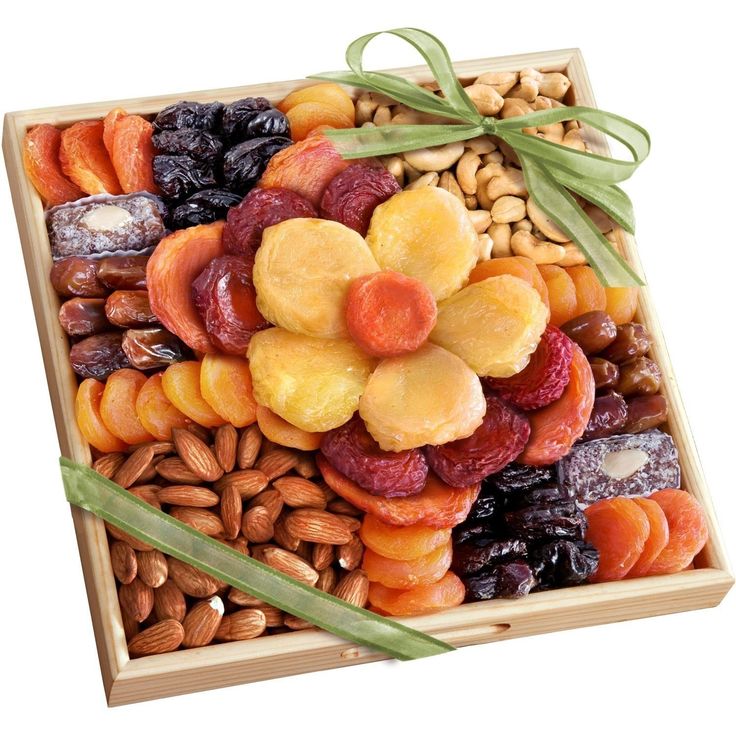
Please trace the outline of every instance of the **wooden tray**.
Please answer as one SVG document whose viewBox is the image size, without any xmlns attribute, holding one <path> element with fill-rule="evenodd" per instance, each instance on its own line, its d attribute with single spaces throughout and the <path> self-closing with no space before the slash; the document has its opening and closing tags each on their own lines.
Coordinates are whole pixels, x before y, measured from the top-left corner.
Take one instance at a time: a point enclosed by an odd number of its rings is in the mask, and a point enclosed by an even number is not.
<svg viewBox="0 0 736 736">
<path fill-rule="evenodd" d="M 715 517 L 657 319 L 646 288 L 640 292 L 638 320 L 646 325 L 654 338 L 653 356 L 663 370 L 663 392 L 671 405 L 668 429 L 679 448 L 683 485 L 703 504 L 709 520 L 710 540 L 696 561 L 696 569 L 673 575 L 638 579 L 536 593 L 519 600 L 503 600 L 467 604 L 444 613 L 407 619 L 406 623 L 458 646 L 707 607 L 717 605 L 732 585 Z M 128 655 L 104 525 L 98 518 L 74 506 L 72 511 L 108 704 L 115 705 L 387 658 L 321 631 L 302 631 L 130 660 Z M 62 454 L 78 462 L 90 462 L 90 451 L 73 418 L 77 382 L 68 360 L 68 341 L 57 318 L 60 301 L 48 281 L 51 259 L 41 200 L 23 172 L 21 148 L 28 127 L 42 122 L 65 126 L 82 119 L 101 118 L 112 108 L 120 106 L 132 113 L 151 114 L 181 99 L 228 102 L 248 96 L 264 96 L 275 101 L 309 82 L 298 80 L 225 89 L 17 112 L 4 116 L 3 147 Z M 454 66 L 459 77 L 471 79 L 486 71 L 514 71 L 530 65 L 544 71 L 564 71 L 572 81 L 572 97 L 567 101 L 595 107 L 593 94 L 579 49 L 563 50 L 462 62 Z M 631 264 L 642 274 L 634 239 L 621 232 L 618 245 Z M 430 81 L 426 66 L 390 70 L 416 81 Z M 586 133 L 596 151 L 608 153 L 606 141 L 589 129 Z"/>
</svg>

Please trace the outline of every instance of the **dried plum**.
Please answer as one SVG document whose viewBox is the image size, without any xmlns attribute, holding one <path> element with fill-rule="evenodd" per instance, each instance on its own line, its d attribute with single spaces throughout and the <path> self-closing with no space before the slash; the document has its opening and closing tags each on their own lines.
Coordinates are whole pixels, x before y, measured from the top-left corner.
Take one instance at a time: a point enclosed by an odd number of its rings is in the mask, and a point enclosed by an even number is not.
<svg viewBox="0 0 736 736">
<path fill-rule="evenodd" d="M 163 130 L 153 135 L 153 144 L 159 153 L 174 155 L 186 155 L 198 161 L 215 161 L 223 154 L 223 141 L 216 135 L 208 131 L 189 128 L 176 130 Z"/>
<path fill-rule="evenodd" d="M 165 108 L 157 115 L 153 122 L 154 129 L 158 131 L 163 130 L 175 130 L 183 128 L 193 128 L 201 130 L 214 130 L 218 128 L 224 107 L 221 102 L 203 103 L 180 101 Z"/>
<path fill-rule="evenodd" d="M 587 526 L 585 516 L 577 507 L 574 502 L 549 505 L 530 506 L 514 511 L 507 511 L 504 516 L 507 526 L 517 535 L 529 541 L 534 541 L 546 539 L 582 539 Z"/>
<path fill-rule="evenodd" d="M 496 516 L 489 519 L 485 519 L 478 521 L 466 522 L 457 526 L 453 529 L 453 538 L 454 544 L 461 544 L 468 541 L 484 539 L 488 540 L 496 538 L 503 532 L 499 526 L 495 524 Z"/>
<path fill-rule="evenodd" d="M 216 187 L 218 183 L 212 165 L 206 162 L 198 162 L 187 156 L 157 155 L 153 161 L 154 180 L 165 196 L 174 199 L 182 199 L 199 190 Z"/>
<path fill-rule="evenodd" d="M 581 584 L 597 570 L 599 558 L 598 549 L 585 542 L 573 542 L 565 540 L 557 540 L 531 550 L 529 560 L 533 571 L 540 583 L 540 588 L 554 588 Z"/>
<path fill-rule="evenodd" d="M 282 136 L 290 137 L 290 128 L 288 118 L 277 109 L 273 108 L 258 113 L 249 121 L 246 128 L 247 137 Z"/>
<path fill-rule="evenodd" d="M 526 557 L 527 552 L 527 545 L 523 540 L 514 538 L 502 539 L 481 539 L 454 545 L 453 551 L 452 570 L 462 576 L 476 573 L 505 559 Z"/>
<path fill-rule="evenodd" d="M 232 191 L 244 194 L 252 188 L 260 177 L 272 156 L 284 148 L 292 144 L 291 140 L 285 137 L 275 136 L 254 138 L 240 143 L 229 150 L 225 155 L 223 161 L 223 173 L 225 185 Z"/>
<path fill-rule="evenodd" d="M 502 504 L 502 500 L 496 492 L 494 488 L 488 484 L 483 484 L 480 495 L 474 504 L 466 521 L 472 521 L 489 519 L 495 515 L 500 511 Z"/>
<path fill-rule="evenodd" d="M 507 494 L 527 490 L 544 485 L 548 485 L 556 481 L 556 472 L 554 466 L 534 466 L 512 463 L 499 472 L 495 474 L 489 479 L 500 492 Z"/>
<path fill-rule="evenodd" d="M 288 120 L 284 130 L 283 123 L 275 126 L 273 131 L 269 130 L 268 117 L 260 120 L 260 124 L 256 122 L 259 117 L 272 111 L 284 117 L 279 111 L 274 109 L 268 99 L 261 97 L 250 97 L 235 101 L 225 106 L 222 117 L 222 131 L 231 143 L 237 143 L 249 138 L 274 135 L 288 135 Z M 270 119 L 275 121 L 274 117 L 270 115 Z"/>
<path fill-rule="evenodd" d="M 574 494 L 571 489 L 555 484 L 550 484 L 515 493 L 506 495 L 505 499 L 507 508 L 522 508 L 528 506 L 551 504 L 559 502 L 568 502 L 574 500 Z"/>
<path fill-rule="evenodd" d="M 206 189 L 195 193 L 172 211 L 170 218 L 171 229 L 180 229 L 189 227 L 194 225 L 205 224 L 225 218 L 229 209 L 239 204 L 241 196 L 223 189 Z"/>
<path fill-rule="evenodd" d="M 537 582 L 532 570 L 528 564 L 522 561 L 501 563 L 487 572 L 465 578 L 464 582 L 466 586 L 466 601 L 474 601 L 487 600 L 495 598 L 518 598 L 527 595 Z"/>
</svg>

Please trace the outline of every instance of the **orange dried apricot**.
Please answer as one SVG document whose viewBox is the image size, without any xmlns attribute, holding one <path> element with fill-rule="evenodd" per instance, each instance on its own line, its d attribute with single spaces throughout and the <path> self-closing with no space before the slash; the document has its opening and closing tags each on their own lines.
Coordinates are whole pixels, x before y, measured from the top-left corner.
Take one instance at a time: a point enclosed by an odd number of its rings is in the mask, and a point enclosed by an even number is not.
<svg viewBox="0 0 736 736">
<path fill-rule="evenodd" d="M 282 112 L 287 113 L 298 105 L 305 103 L 317 103 L 335 108 L 343 115 L 350 119 L 350 127 L 354 126 L 355 116 L 355 110 L 353 101 L 349 94 L 340 86 L 334 83 L 321 83 L 296 90 L 287 95 L 276 107 Z"/>
<path fill-rule="evenodd" d="M 617 325 L 628 323 L 633 321 L 636 312 L 638 300 L 638 287 L 604 287 L 606 301 L 605 310 L 611 317 Z"/>
<path fill-rule="evenodd" d="M 134 444 L 149 441 L 154 439 L 153 435 L 146 430 L 138 417 L 136 410 L 136 401 L 141 390 L 147 379 L 146 374 L 131 368 L 124 368 L 116 371 L 108 377 L 100 404 L 100 413 L 105 424 L 113 434 L 129 444 Z"/>
<path fill-rule="evenodd" d="M 297 141 L 303 140 L 314 130 L 321 126 L 328 126 L 334 128 L 353 128 L 354 120 L 342 113 L 339 109 L 327 104 L 315 102 L 303 102 L 293 107 L 286 113 L 289 123 L 292 140 Z"/>
<path fill-rule="evenodd" d="M 103 140 L 103 123 L 99 121 L 81 121 L 62 131 L 59 156 L 63 172 L 85 192 L 92 195 L 106 193 L 115 195 L 121 194 L 122 190 Z"/>
<path fill-rule="evenodd" d="M 256 414 L 258 425 L 263 435 L 268 439 L 280 445 L 307 451 L 311 451 L 319 449 L 324 433 L 320 432 L 307 432 L 302 430 L 283 419 L 266 407 L 262 406 L 256 406 Z"/>
<path fill-rule="evenodd" d="M 156 440 L 165 441 L 171 440 L 173 428 L 186 428 L 192 424 L 192 420 L 179 411 L 168 399 L 163 391 L 162 382 L 163 372 L 150 376 L 137 395 L 135 406 L 136 413 L 142 425 Z"/>
<path fill-rule="evenodd" d="M 245 427 L 256 421 L 256 403 L 253 394 L 252 379 L 248 362 L 244 357 L 214 353 L 209 353 L 202 358 L 200 373 L 200 390 L 204 399 L 218 415 L 236 427 Z"/>
<path fill-rule="evenodd" d="M 656 492 L 649 497 L 663 509 L 669 529 L 669 539 L 667 544 L 649 568 L 646 575 L 658 575 L 678 572 L 685 569 L 692 563 L 694 558 L 704 547 L 708 539 L 708 527 L 704 510 L 696 498 L 686 491 L 675 489 L 665 489 Z"/>
<path fill-rule="evenodd" d="M 226 420 L 217 414 L 203 397 L 200 386 L 201 370 L 201 364 L 197 361 L 185 361 L 169 366 L 164 373 L 162 379 L 162 388 L 169 401 L 180 411 L 194 421 L 206 427 L 213 427 L 225 424 Z"/>
<path fill-rule="evenodd" d="M 421 524 L 399 527 L 386 523 L 376 516 L 367 513 L 363 519 L 359 534 L 365 546 L 380 555 L 396 560 L 411 560 L 428 554 L 439 547 L 448 543 L 451 538 L 452 528 L 438 529 Z"/>
<path fill-rule="evenodd" d="M 549 298 L 550 315 L 550 324 L 559 327 L 577 314 L 577 297 L 574 283 L 564 268 L 554 265 L 540 265 L 538 269 L 547 286 Z"/>
<path fill-rule="evenodd" d="M 368 599 L 372 606 L 393 616 L 406 616 L 428 614 L 461 605 L 465 597 L 465 587 L 461 580 L 452 572 L 448 571 L 439 581 L 428 585 L 422 585 L 406 590 L 396 590 L 388 588 L 378 583 L 370 583 Z"/>
<path fill-rule="evenodd" d="M 531 259 L 521 256 L 497 258 L 481 262 L 470 272 L 469 283 L 474 283 L 490 277 L 504 274 L 511 275 L 526 281 L 536 290 L 545 305 L 550 309 L 550 299 L 547 286 L 538 267 Z"/>
<path fill-rule="evenodd" d="M 652 564 L 668 543 L 669 537 L 669 529 L 667 519 L 661 507 L 654 501 L 649 498 L 633 498 L 632 500 L 646 513 L 650 526 L 650 532 L 640 556 L 626 577 L 632 578 L 646 575 Z"/>
<path fill-rule="evenodd" d="M 448 541 L 425 555 L 409 560 L 397 560 L 382 556 L 369 548 L 365 550 L 362 563 L 362 567 L 370 582 L 377 582 L 390 588 L 399 589 L 406 589 L 421 585 L 427 585 L 438 581 L 449 569 L 452 559 L 452 543 Z"/>
<path fill-rule="evenodd" d="M 123 192 L 128 193 L 142 191 L 158 193 L 159 189 L 154 181 L 153 172 L 153 159 L 156 153 L 152 141 L 153 129 L 152 124 L 140 116 L 136 115 L 125 115 L 116 120 L 113 127 L 112 162 Z"/>
<path fill-rule="evenodd" d="M 604 288 L 594 271 L 590 266 L 575 266 L 566 269 L 568 275 L 572 280 L 575 286 L 577 305 L 575 316 L 597 310 L 605 310 L 606 302 L 606 296 Z"/>
<path fill-rule="evenodd" d="M 64 175 L 59 158 L 59 154 L 61 142 L 61 132 L 53 126 L 48 124 L 41 124 L 30 129 L 24 137 L 22 154 L 24 168 L 30 180 L 48 207 L 74 200 L 84 196 L 84 192 Z"/>
<path fill-rule="evenodd" d="M 108 152 L 109 156 L 112 157 L 115 127 L 118 121 L 127 115 L 127 112 L 121 108 L 115 108 L 107 114 L 103 120 L 103 143 Z"/>
<path fill-rule="evenodd" d="M 112 434 L 103 421 L 100 411 L 100 405 L 105 386 L 105 384 L 95 379 L 89 378 L 82 381 L 77 392 L 75 404 L 75 413 L 78 426 L 83 436 L 89 444 L 101 452 L 108 453 L 123 451 L 128 446 L 121 439 Z"/>
<path fill-rule="evenodd" d="M 627 575 L 641 555 L 650 532 L 648 516 L 642 508 L 630 498 L 618 498 L 603 499 L 588 507 L 584 512 L 588 523 L 585 539 L 599 551 L 600 557 L 597 571 L 589 578 L 589 582 L 603 582 L 623 579 Z"/>
</svg>

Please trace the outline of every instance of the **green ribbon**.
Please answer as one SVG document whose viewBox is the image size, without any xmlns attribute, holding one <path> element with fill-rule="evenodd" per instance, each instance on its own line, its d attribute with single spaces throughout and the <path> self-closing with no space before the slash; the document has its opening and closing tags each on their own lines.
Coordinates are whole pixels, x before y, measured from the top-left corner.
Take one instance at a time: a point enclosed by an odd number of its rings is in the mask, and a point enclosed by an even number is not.
<svg viewBox="0 0 736 736">
<path fill-rule="evenodd" d="M 464 140 L 487 134 L 505 141 L 518 154 L 529 194 L 539 206 L 582 251 L 605 286 L 636 286 L 644 283 L 601 233 L 567 190 L 574 192 L 596 205 L 628 232 L 634 232 L 633 206 L 627 195 L 616 184 L 630 177 L 649 152 L 650 140 L 646 131 L 631 121 L 614 114 L 583 106 L 552 108 L 502 120 L 480 114 L 455 76 L 447 49 L 436 37 L 419 29 L 402 28 L 367 34 L 348 45 L 346 60 L 351 71 L 322 73 L 311 77 L 382 93 L 418 111 L 459 121 L 455 124 L 427 125 L 390 125 L 372 128 L 327 130 L 326 134 L 345 159 L 385 155 Z M 388 33 L 409 42 L 424 58 L 444 96 L 439 96 L 412 82 L 392 74 L 364 71 L 362 58 L 367 43 L 382 33 Z M 620 141 L 632 153 L 632 162 L 575 150 L 548 140 L 520 132 L 524 129 L 572 120 L 580 121 Z"/>
<path fill-rule="evenodd" d="M 280 609 L 306 620 L 340 637 L 385 653 L 399 660 L 414 659 L 452 651 L 454 647 L 421 632 L 353 605 L 298 581 L 270 567 L 240 553 L 162 512 L 86 466 L 61 457 L 60 462 L 66 497 L 69 503 L 83 508 L 140 540 Z"/>
</svg>

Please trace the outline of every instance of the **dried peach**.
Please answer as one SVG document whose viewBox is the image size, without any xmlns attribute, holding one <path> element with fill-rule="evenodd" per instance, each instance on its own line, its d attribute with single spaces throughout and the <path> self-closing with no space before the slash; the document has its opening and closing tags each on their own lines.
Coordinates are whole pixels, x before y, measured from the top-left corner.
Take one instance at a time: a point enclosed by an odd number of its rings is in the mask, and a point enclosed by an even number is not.
<svg viewBox="0 0 736 736">
<path fill-rule="evenodd" d="M 194 303 L 192 292 L 192 282 L 214 258 L 224 255 L 222 239 L 223 221 L 176 231 L 162 239 L 148 261 L 146 275 L 149 298 L 153 311 L 165 327 L 175 334 L 193 349 L 205 353 L 214 352 L 215 348 L 207 334 L 205 327 Z"/>
<path fill-rule="evenodd" d="M 486 410 L 486 404 L 479 379 L 461 359 L 439 346 L 428 343 L 413 353 L 393 358 L 384 359 L 370 377 L 360 400 L 360 413 L 370 433 L 382 449 L 395 452 L 420 447 L 427 444 L 439 445 L 470 436 L 481 423 Z"/>
<path fill-rule="evenodd" d="M 427 187 L 419 189 L 402 191 L 374 209 L 366 239 L 379 265 L 384 269 L 394 270 L 422 281 L 430 288 L 436 300 L 445 299 L 461 289 L 476 263 L 478 254 L 477 235 L 467 211 L 457 198 L 445 190 L 437 187 Z"/>
<path fill-rule="evenodd" d="M 100 404 L 100 413 L 105 424 L 113 434 L 129 444 L 134 444 L 149 441 L 154 439 L 153 435 L 147 431 L 139 419 L 136 410 L 136 401 L 140 391 L 147 380 L 147 376 L 142 372 L 129 368 L 125 368 L 116 371 L 108 377 Z"/>
<path fill-rule="evenodd" d="M 253 394 L 252 378 L 247 360 L 243 357 L 213 353 L 203 356 L 200 371 L 200 388 L 203 398 L 217 414 L 235 427 L 243 427 L 252 424 L 256 419 L 256 404 Z"/>
<path fill-rule="evenodd" d="M 188 417 L 202 426 L 209 427 L 219 426 L 226 423 L 225 419 L 216 413 L 202 395 L 200 383 L 201 379 L 201 364 L 197 361 L 185 361 L 169 366 L 164 373 L 162 379 L 162 387 L 167 398 L 176 408 Z"/>
<path fill-rule="evenodd" d="M 366 513 L 373 515 L 386 524 L 405 527 L 419 524 L 437 529 L 447 529 L 462 523 L 467 517 L 480 489 L 480 484 L 462 488 L 454 488 L 447 485 L 431 472 L 428 477 L 426 485 L 420 493 L 398 498 L 387 498 L 369 493 L 335 469 L 322 454 L 317 454 L 317 464 L 324 480 L 335 493 Z"/>
<path fill-rule="evenodd" d="M 280 445 L 307 451 L 311 451 L 319 449 L 324 433 L 318 432 L 307 432 L 296 427 L 283 419 L 266 407 L 262 406 L 256 406 L 256 414 L 258 425 L 263 435 L 268 439 Z"/>
<path fill-rule="evenodd" d="M 261 245 L 256 254 L 253 277 L 257 295 L 256 302 L 260 313 L 270 322 L 294 332 L 315 337 L 332 338 L 347 338 L 348 332 L 345 315 L 345 304 L 350 283 L 355 277 L 378 271 L 379 267 L 362 237 L 354 231 L 337 222 L 312 218 L 298 218 L 284 221 L 265 230 Z"/>
<path fill-rule="evenodd" d="M 22 154 L 24 168 L 29 178 L 47 206 L 55 206 L 84 196 L 84 192 L 64 175 L 59 158 L 61 139 L 61 132 L 55 127 L 48 124 L 41 124 L 30 129 L 24 137 Z"/>
<path fill-rule="evenodd" d="M 550 318 L 551 325 L 558 327 L 573 318 L 577 313 L 577 297 L 574 283 L 564 268 L 554 265 L 539 265 L 538 269 L 547 286 L 549 296 Z"/>
<path fill-rule="evenodd" d="M 638 300 L 638 287 L 604 287 L 605 295 L 606 299 L 605 310 L 611 317 L 617 325 L 628 323 L 633 321 L 636 312 Z"/>
<path fill-rule="evenodd" d="M 453 572 L 447 572 L 443 578 L 436 582 L 428 585 L 417 586 L 408 590 L 394 590 L 377 583 L 370 583 L 368 599 L 372 606 L 393 616 L 408 616 L 428 614 L 454 607 L 462 604 L 465 597 L 465 587 L 462 581 Z"/>
<path fill-rule="evenodd" d="M 163 373 L 156 373 L 146 380 L 141 388 L 136 399 L 135 408 L 136 413 L 142 425 L 156 440 L 165 441 L 170 440 L 173 428 L 186 428 L 192 424 L 192 420 L 179 411 L 169 400 L 164 393 L 162 383 Z"/>
<path fill-rule="evenodd" d="M 430 336 L 431 341 L 458 355 L 480 376 L 508 377 L 524 369 L 537 346 L 546 327 L 549 311 L 534 288 L 519 278 L 508 275 L 499 275 L 471 284 L 439 304 L 437 324 Z"/>
<path fill-rule="evenodd" d="M 123 451 L 128 446 L 121 439 L 112 434 L 103 421 L 100 409 L 101 400 L 105 388 L 105 384 L 95 379 L 89 378 L 82 381 L 77 392 L 75 404 L 75 413 L 78 426 L 83 436 L 89 444 L 101 452 L 108 453 Z"/>
<path fill-rule="evenodd" d="M 666 515 L 660 506 L 650 498 L 642 498 L 638 497 L 631 499 L 646 513 L 650 527 L 650 533 L 645 543 L 641 555 L 626 576 L 631 578 L 646 575 L 652 564 L 669 542 L 669 529 Z"/>
<path fill-rule="evenodd" d="M 62 169 L 66 175 L 85 192 L 89 194 L 121 194 L 122 190 L 103 140 L 103 122 L 90 120 L 76 123 L 62 132 L 59 156 Z"/>
<path fill-rule="evenodd" d="M 316 102 L 303 102 L 291 108 L 286 114 L 290 126 L 291 138 L 295 141 L 302 141 L 314 130 L 320 126 L 327 126 L 340 129 L 353 127 L 354 121 L 333 106 Z"/>
<path fill-rule="evenodd" d="M 118 121 L 127 115 L 127 112 L 121 108 L 115 108 L 107 114 L 103 120 L 103 143 L 110 157 L 112 157 L 113 151 L 113 144 L 115 129 L 115 127 Z"/>
<path fill-rule="evenodd" d="M 159 189 L 154 181 L 153 172 L 153 159 L 155 155 L 155 149 L 152 142 L 153 128 L 150 122 L 137 115 L 126 115 L 116 120 L 113 129 L 112 162 L 122 189 L 126 193 L 142 191 L 158 193 Z"/>
<path fill-rule="evenodd" d="M 323 432 L 342 425 L 349 420 L 358 407 L 358 402 L 375 362 L 364 354 L 350 341 L 325 339 L 296 334 L 280 328 L 271 328 L 255 334 L 251 340 L 248 351 L 255 397 L 258 404 L 266 406 L 288 422 L 307 432 Z"/>
<path fill-rule="evenodd" d="M 320 83 L 296 90 L 287 95 L 276 107 L 282 112 L 287 113 L 298 105 L 305 103 L 317 103 L 331 106 L 350 119 L 350 127 L 354 126 L 355 116 L 354 104 L 349 94 L 341 87 L 334 83 Z"/>
<path fill-rule="evenodd" d="M 365 550 L 361 567 L 366 572 L 368 579 L 394 589 L 406 589 L 421 585 L 426 585 L 436 582 L 445 575 L 449 569 L 452 558 L 452 543 L 449 541 L 422 556 L 408 560 L 397 560 L 382 556 L 369 548 Z"/>
<path fill-rule="evenodd" d="M 572 280 L 575 286 L 577 306 L 575 316 L 597 310 L 605 310 L 606 302 L 606 296 L 604 288 L 594 271 L 590 266 L 575 266 L 566 269 L 567 274 Z"/>
<path fill-rule="evenodd" d="M 359 533 L 365 546 L 380 555 L 396 560 L 411 560 L 426 555 L 439 547 L 448 543 L 451 538 L 451 528 L 439 529 L 420 524 L 399 527 L 388 524 L 372 514 L 365 514 Z"/>
<path fill-rule="evenodd" d="M 469 278 L 469 284 L 484 280 L 489 277 L 506 274 L 511 275 L 526 281 L 536 290 L 545 305 L 550 308 L 548 289 L 538 267 L 531 259 L 521 256 L 495 258 L 479 263 L 471 272 Z"/>
</svg>

